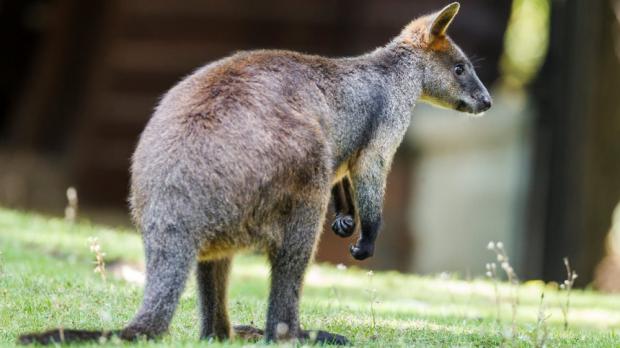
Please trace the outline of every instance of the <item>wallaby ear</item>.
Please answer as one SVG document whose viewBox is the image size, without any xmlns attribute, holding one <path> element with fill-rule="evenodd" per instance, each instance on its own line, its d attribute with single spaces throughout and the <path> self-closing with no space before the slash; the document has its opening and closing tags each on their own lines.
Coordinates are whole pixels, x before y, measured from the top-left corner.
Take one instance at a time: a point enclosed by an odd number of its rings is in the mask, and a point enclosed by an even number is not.
<svg viewBox="0 0 620 348">
<path fill-rule="evenodd" d="M 435 14 L 430 16 L 433 18 L 429 26 L 428 31 L 428 36 L 430 42 L 437 38 L 445 36 L 446 31 L 459 11 L 460 5 L 458 2 L 453 2 L 442 9 Z"/>
</svg>

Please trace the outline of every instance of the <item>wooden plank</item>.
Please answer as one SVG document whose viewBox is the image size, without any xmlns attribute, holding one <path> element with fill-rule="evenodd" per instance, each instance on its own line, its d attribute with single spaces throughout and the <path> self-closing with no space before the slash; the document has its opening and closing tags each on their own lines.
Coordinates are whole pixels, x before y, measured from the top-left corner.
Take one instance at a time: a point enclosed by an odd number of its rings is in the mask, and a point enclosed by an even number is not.
<svg viewBox="0 0 620 348">
<path fill-rule="evenodd" d="M 190 42 L 158 41 L 160 40 L 146 41 L 126 40 L 120 39 L 111 44 L 107 51 L 106 64 L 112 69 L 131 71 L 183 72 L 182 74 L 190 73 L 195 68 L 201 66 L 213 59 L 227 55 L 234 51 L 234 47 L 229 44 Z"/>
<path fill-rule="evenodd" d="M 107 91 L 94 98 L 89 110 L 89 116 L 93 122 L 101 123 L 102 121 L 111 122 L 118 124 L 130 125 L 136 122 L 143 122 L 149 118 L 158 102 L 159 96 L 154 94 L 126 93 L 116 93 L 112 91 Z"/>
<path fill-rule="evenodd" d="M 211 5 L 199 0 L 190 0 L 179 2 L 172 2 L 164 0 L 133 0 L 119 2 L 120 10 L 129 15 L 168 16 L 177 18 L 195 15 L 206 17 L 213 16 L 213 17 L 234 18 L 246 20 L 256 18 L 283 19 L 296 21 L 317 22 L 333 21 L 337 19 L 338 2 L 325 0 L 305 1 L 243 1 L 237 0 L 219 1 L 215 4 Z"/>
</svg>

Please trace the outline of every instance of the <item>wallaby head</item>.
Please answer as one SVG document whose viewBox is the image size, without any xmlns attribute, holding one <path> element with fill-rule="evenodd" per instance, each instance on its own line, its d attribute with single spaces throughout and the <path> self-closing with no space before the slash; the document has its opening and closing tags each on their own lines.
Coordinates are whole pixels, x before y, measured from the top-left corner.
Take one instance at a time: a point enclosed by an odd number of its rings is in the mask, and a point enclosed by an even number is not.
<svg viewBox="0 0 620 348">
<path fill-rule="evenodd" d="M 455 2 L 432 14 L 417 19 L 407 25 L 397 40 L 400 40 L 402 45 L 412 45 L 421 56 L 424 62 L 424 67 L 422 79 L 422 91 L 421 100 L 436 106 L 474 114 L 479 114 L 487 110 L 491 107 L 492 100 L 489 93 L 476 74 L 473 65 L 463 52 L 447 35 L 447 30 L 460 9 L 459 3 Z"/>
</svg>

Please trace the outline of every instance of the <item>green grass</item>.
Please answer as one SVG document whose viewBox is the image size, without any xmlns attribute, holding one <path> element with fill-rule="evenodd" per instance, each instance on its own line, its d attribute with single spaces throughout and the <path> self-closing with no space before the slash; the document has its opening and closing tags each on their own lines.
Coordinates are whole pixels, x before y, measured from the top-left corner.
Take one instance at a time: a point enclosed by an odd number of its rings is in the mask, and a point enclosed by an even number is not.
<svg viewBox="0 0 620 348">
<path fill-rule="evenodd" d="M 573 291 L 568 330 L 564 330 L 559 304 L 561 296 L 554 288 L 535 281 L 520 286 L 516 336 L 510 336 L 511 309 L 508 300 L 503 300 L 500 325 L 496 321 L 495 297 L 492 283 L 482 279 L 469 281 L 436 277 L 424 277 L 388 272 L 376 272 L 372 277 L 359 268 L 342 270 L 326 265 L 315 265 L 308 271 L 301 309 L 301 320 L 306 328 L 319 328 L 345 335 L 357 346 L 387 347 L 392 346 L 532 346 L 531 337 L 535 332 L 541 291 L 545 292 L 548 335 L 547 346 L 620 347 L 620 299 L 616 296 L 600 294 L 592 291 Z M 0 346 L 14 346 L 20 333 L 57 327 L 91 329 L 119 329 L 132 317 L 141 299 L 141 287 L 111 277 L 105 283 L 93 270 L 94 255 L 89 251 L 88 236 L 98 237 L 108 263 L 115 261 L 142 262 L 142 249 L 139 235 L 125 231 L 82 223 L 71 226 L 62 220 L 0 209 Z M 230 292 L 230 312 L 234 323 L 263 325 L 268 289 L 268 267 L 263 257 L 247 254 L 236 258 Z M 169 334 L 159 341 L 133 344 L 110 342 L 109 345 L 162 347 L 167 346 L 248 346 L 249 342 L 211 343 L 198 341 L 198 315 L 195 303 L 195 284 L 192 280 L 183 296 Z M 504 284 L 499 288 L 505 298 L 510 292 L 510 288 Z M 374 329 L 370 305 L 373 297 L 376 325 Z"/>
</svg>

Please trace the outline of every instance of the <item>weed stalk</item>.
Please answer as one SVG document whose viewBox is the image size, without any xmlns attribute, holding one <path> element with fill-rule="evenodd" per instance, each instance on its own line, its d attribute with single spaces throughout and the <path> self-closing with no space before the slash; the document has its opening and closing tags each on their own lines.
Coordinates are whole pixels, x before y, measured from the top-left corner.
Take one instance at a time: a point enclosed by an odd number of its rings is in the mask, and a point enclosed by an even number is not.
<svg viewBox="0 0 620 348">
<path fill-rule="evenodd" d="M 571 291 L 574 285 L 574 283 L 578 276 L 576 272 L 571 268 L 569 260 L 566 256 L 564 259 L 563 259 L 567 274 L 567 279 L 560 285 L 560 289 L 566 293 L 565 299 L 564 303 L 561 303 L 561 310 L 563 315 L 564 323 L 564 329 L 567 330 L 568 328 L 568 318 L 570 307 L 570 299 Z"/>
</svg>

